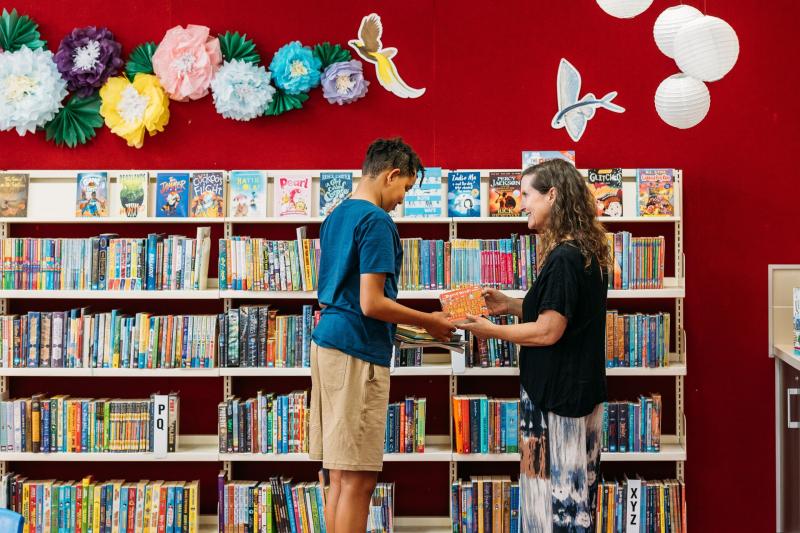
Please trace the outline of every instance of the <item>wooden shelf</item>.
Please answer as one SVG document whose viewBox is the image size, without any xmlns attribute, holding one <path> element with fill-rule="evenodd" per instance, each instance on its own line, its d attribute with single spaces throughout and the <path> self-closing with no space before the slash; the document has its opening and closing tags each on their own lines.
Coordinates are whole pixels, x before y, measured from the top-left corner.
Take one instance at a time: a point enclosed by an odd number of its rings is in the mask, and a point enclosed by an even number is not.
<svg viewBox="0 0 800 533">
<path fill-rule="evenodd" d="M 123 377 L 146 378 L 165 377 L 182 378 L 218 377 L 220 374 L 218 368 L 184 368 L 154 369 L 113 368 L 112 368 L 98 368 L 92 370 L 92 377 Z"/>
<path fill-rule="evenodd" d="M 451 522 L 449 517 L 394 517 L 394 527 L 393 531 L 396 533 L 450 533 L 452 530 Z"/>
<path fill-rule="evenodd" d="M 394 527 L 393 531 L 396 533 L 451 533 L 450 517 L 436 517 L 394 517 Z M 200 515 L 199 533 L 217 533 L 218 529 L 218 519 L 216 515 Z"/>
<path fill-rule="evenodd" d="M 258 377 L 279 377 L 302 376 L 310 377 L 311 373 L 309 368 L 296 368 L 258 367 L 256 368 L 219 368 L 218 372 L 220 376 Z"/>
<path fill-rule="evenodd" d="M 218 289 L 195 290 L 125 291 L 119 290 L 115 291 L 103 290 L 0 290 L 0 299 L 55 299 L 94 300 L 100 299 L 107 300 L 133 299 L 138 300 L 168 299 L 173 300 L 216 300 L 220 298 Z"/>
<path fill-rule="evenodd" d="M 161 369 L 109 368 L 0 368 L 0 377 L 116 377 L 149 378 L 167 377 L 175 378 L 240 377 L 310 377 L 311 373 L 310 368 L 300 367 L 213 368 L 179 368 Z M 435 376 L 494 377 L 512 377 L 520 375 L 517 367 L 466 368 L 464 373 L 454 374 L 450 364 L 429 364 L 418 367 L 394 367 L 390 375 L 394 377 Z M 666 367 L 654 368 L 629 368 L 625 367 L 607 368 L 606 374 L 611 377 L 616 376 L 622 377 L 633 376 L 649 377 L 664 376 L 686 376 L 686 364 L 676 363 Z"/>
<path fill-rule="evenodd" d="M 630 452 L 626 453 L 613 453 L 605 452 L 601 454 L 601 461 L 606 462 L 677 462 L 686 460 L 686 450 L 675 435 L 662 435 L 661 451 L 657 453 Z M 460 462 L 518 462 L 520 458 L 520 453 L 490 454 L 463 454 L 453 453 L 453 461 Z"/>
<path fill-rule="evenodd" d="M 320 216 L 304 217 L 254 217 L 250 218 L 240 217 L 205 218 L 187 217 L 138 217 L 134 218 L 118 217 L 74 217 L 70 218 L 58 217 L 0 217 L 0 223 L 17 224 L 199 224 L 256 224 L 260 225 L 269 224 L 320 224 L 326 219 Z M 398 217 L 391 219 L 397 224 L 447 224 L 451 223 L 460 224 L 527 224 L 527 217 Z M 602 224 L 616 223 L 673 223 L 681 221 L 681 217 L 648 217 L 626 216 L 624 217 L 597 217 Z"/>
<path fill-rule="evenodd" d="M 665 278 L 664 287 L 660 289 L 608 290 L 608 299 L 653 299 L 660 298 L 664 299 L 685 298 L 685 287 L 675 278 Z M 317 299 L 317 291 L 246 291 L 220 290 L 219 294 L 221 298 L 240 299 L 268 299 L 272 300 L 289 299 Z M 412 300 L 436 300 L 444 290 L 399 290 L 397 299 Z M 503 290 L 504 293 L 513 298 L 523 299 L 527 291 L 523 290 Z"/>
<path fill-rule="evenodd" d="M 612 217 L 602 216 L 597 218 L 602 224 L 615 223 L 673 223 L 681 221 L 680 217 L 673 216 L 667 217 L 642 217 L 634 216 Z M 454 217 L 450 220 L 457 224 L 510 223 L 527 224 L 527 217 Z"/>
<path fill-rule="evenodd" d="M 662 435 L 661 442 L 661 451 L 656 453 L 637 452 L 617 453 L 606 452 L 601 454 L 601 461 L 612 462 L 675 462 L 686 461 L 687 456 L 685 447 L 675 435 Z"/>
<path fill-rule="evenodd" d="M 415 367 L 395 366 L 390 372 L 391 377 L 416 376 L 448 376 L 452 375 L 452 367 L 448 364 L 429 364 Z"/>
<path fill-rule="evenodd" d="M 72 461 L 101 462 L 217 462 L 221 461 L 244 462 L 312 462 L 307 453 L 268 454 L 254 453 L 219 453 L 218 448 L 218 437 L 214 435 L 186 435 L 179 438 L 179 451 L 170 453 L 166 457 L 158 458 L 151 453 L 50 453 L 0 452 L 0 461 L 22 461 L 45 462 Z M 427 436 L 425 453 L 388 453 L 384 455 L 384 462 L 519 462 L 520 453 L 490 454 L 459 454 L 451 450 L 448 436 Z M 602 453 L 602 461 L 611 462 L 673 462 L 686 460 L 686 449 L 674 435 L 663 435 L 662 440 L 662 450 L 658 453 Z"/>
<path fill-rule="evenodd" d="M 773 354 L 778 358 L 785 362 L 794 368 L 800 371 L 800 353 L 794 351 L 793 345 L 785 344 L 778 345 L 775 345 L 773 349 Z"/>
<path fill-rule="evenodd" d="M 76 217 L 72 218 L 52 217 L 18 218 L 14 218 L 0 217 L 0 223 L 17 224 L 195 224 L 199 225 L 214 224 L 223 224 L 227 220 L 223 218 L 195 218 L 183 217 L 167 218 L 145 217 L 136 218 L 120 217 Z"/>
<path fill-rule="evenodd" d="M 0 452 L 0 461 L 22 461 L 45 462 L 75 461 L 98 462 L 216 462 L 220 460 L 217 448 L 217 437 L 204 435 L 184 435 L 179 437 L 179 451 L 168 454 L 164 457 L 158 458 L 152 453 L 107 452 L 103 453 L 40 453 L 18 452 Z"/>
<path fill-rule="evenodd" d="M 309 300 L 317 300 L 317 295 L 316 291 L 269 291 L 219 290 L 219 297 L 225 299 L 252 299 L 256 300 L 260 299 L 279 300 L 302 299 Z"/>
</svg>

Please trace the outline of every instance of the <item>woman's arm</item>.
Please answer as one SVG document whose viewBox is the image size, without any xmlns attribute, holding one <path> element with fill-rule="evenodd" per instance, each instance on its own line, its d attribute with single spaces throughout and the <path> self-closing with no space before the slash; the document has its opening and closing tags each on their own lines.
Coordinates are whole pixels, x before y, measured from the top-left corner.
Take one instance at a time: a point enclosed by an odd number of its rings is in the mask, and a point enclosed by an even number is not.
<svg viewBox="0 0 800 533">
<path fill-rule="evenodd" d="M 485 288 L 482 292 L 491 315 L 511 314 L 522 319 L 522 300 L 509 297 L 500 291 L 495 289 Z"/>
<path fill-rule="evenodd" d="M 517 317 L 521 319 L 522 317 L 522 307 L 523 299 L 518 299 L 510 298 L 508 302 L 508 313 Z"/>
<path fill-rule="evenodd" d="M 556 311 L 544 310 L 535 322 L 509 325 L 497 325 L 482 317 L 467 316 L 472 321 L 458 326 L 471 332 L 481 338 L 495 338 L 507 341 L 523 346 L 549 346 L 555 344 L 562 337 L 567 325 L 567 318 Z"/>
</svg>

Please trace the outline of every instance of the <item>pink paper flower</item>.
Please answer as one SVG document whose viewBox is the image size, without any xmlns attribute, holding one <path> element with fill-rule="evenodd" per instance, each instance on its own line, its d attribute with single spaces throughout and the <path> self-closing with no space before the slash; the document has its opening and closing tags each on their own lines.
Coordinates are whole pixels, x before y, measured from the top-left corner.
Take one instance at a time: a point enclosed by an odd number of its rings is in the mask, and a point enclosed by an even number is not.
<svg viewBox="0 0 800 533">
<path fill-rule="evenodd" d="M 152 58 L 153 70 L 172 100 L 182 101 L 199 99 L 208 93 L 211 80 L 223 62 L 218 38 L 210 38 L 208 26 L 188 25 L 185 29 L 181 26 L 177 26 L 167 31 Z"/>
</svg>

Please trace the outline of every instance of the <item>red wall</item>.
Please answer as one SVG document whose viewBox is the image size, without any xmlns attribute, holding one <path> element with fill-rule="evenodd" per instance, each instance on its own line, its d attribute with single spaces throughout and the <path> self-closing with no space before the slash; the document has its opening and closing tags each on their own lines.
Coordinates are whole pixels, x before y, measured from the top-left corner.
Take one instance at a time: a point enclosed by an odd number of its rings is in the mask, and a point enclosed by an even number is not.
<svg viewBox="0 0 800 533">
<path fill-rule="evenodd" d="M 738 32 L 742 48 L 738 64 L 724 80 L 711 84 L 712 108 L 705 121 L 690 131 L 675 130 L 659 120 L 652 105 L 655 87 L 678 68 L 657 50 L 652 38 L 652 24 L 661 10 L 677 2 L 659 0 L 644 14 L 630 21 L 606 16 L 593 1 L 534 0 L 497 2 L 437 0 L 406 2 L 214 2 L 206 1 L 35 2 L 19 0 L 15 7 L 35 17 L 52 48 L 76 25 L 106 25 L 113 30 L 127 51 L 144 40 L 159 40 L 169 26 L 190 23 L 211 25 L 213 31 L 237 30 L 253 37 L 265 58 L 288 40 L 344 42 L 355 35 L 361 16 L 378 9 L 385 25 L 384 45 L 398 47 L 397 66 L 409 85 L 428 87 L 425 96 L 412 102 L 396 98 L 374 83 L 367 98 L 350 107 L 329 106 L 317 91 L 303 111 L 245 124 L 224 120 L 214 112 L 210 97 L 190 104 L 174 104 L 167 131 L 145 141 L 145 148 L 135 151 L 105 129 L 91 146 L 69 151 L 46 143 L 43 135 L 19 137 L 11 133 L 0 134 L 0 168 L 350 168 L 358 166 L 367 143 L 377 136 L 402 135 L 416 147 L 426 165 L 453 168 L 517 167 L 522 149 L 576 149 L 578 166 L 671 166 L 684 169 L 688 288 L 686 306 L 689 364 L 686 392 L 689 446 L 687 472 L 690 518 L 694 531 L 774 531 L 773 371 L 765 349 L 767 264 L 800 261 L 795 222 L 788 218 L 797 205 L 791 158 L 798 148 L 797 69 L 783 67 L 799 49 L 791 37 L 800 6 L 791 0 L 763 3 L 752 0 L 689 2 L 727 20 Z M 620 91 L 616 102 L 628 109 L 622 116 L 599 110 L 580 143 L 572 143 L 565 132 L 549 127 L 555 109 L 555 77 L 559 59 L 566 56 L 582 73 L 585 92 Z"/>
</svg>

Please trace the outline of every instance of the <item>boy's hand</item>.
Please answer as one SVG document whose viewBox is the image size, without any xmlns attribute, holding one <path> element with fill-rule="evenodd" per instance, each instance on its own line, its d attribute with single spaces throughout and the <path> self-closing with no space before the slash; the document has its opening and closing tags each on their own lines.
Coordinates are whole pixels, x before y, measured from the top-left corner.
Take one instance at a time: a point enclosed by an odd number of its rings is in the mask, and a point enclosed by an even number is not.
<svg viewBox="0 0 800 533">
<path fill-rule="evenodd" d="M 484 288 L 482 292 L 488 309 L 491 315 L 498 315 L 507 314 L 509 309 L 508 303 L 510 298 L 498 290 L 490 288 Z"/>
<path fill-rule="evenodd" d="M 424 327 L 429 334 L 438 340 L 444 342 L 449 342 L 451 339 L 451 335 L 455 329 L 452 323 L 448 320 L 449 314 L 442 312 L 433 312 L 429 314 L 427 322 Z"/>
</svg>

